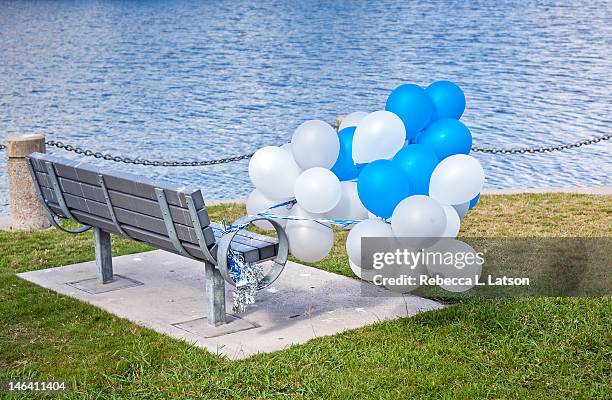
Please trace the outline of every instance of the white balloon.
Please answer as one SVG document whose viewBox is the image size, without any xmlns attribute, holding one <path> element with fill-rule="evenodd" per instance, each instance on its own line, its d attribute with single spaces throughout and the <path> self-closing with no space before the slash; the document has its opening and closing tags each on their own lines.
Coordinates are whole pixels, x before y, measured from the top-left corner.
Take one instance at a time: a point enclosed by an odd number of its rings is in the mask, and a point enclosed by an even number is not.
<svg viewBox="0 0 612 400">
<path fill-rule="evenodd" d="M 423 195 L 415 195 L 402 200 L 396 207 L 393 212 L 391 219 L 391 224 L 393 232 L 396 237 L 413 238 L 408 242 L 415 248 L 426 248 L 436 243 L 436 238 L 440 238 L 444 232 L 447 224 L 446 218 L 446 214 L 443 208 L 437 201 L 430 197 Z"/>
<path fill-rule="evenodd" d="M 304 170 L 315 167 L 330 168 L 334 165 L 338 157 L 340 144 L 337 133 L 333 127 L 324 121 L 316 120 L 310 120 L 301 124 L 295 131 L 292 137 L 291 144 L 293 155 L 297 164 Z"/>
<path fill-rule="evenodd" d="M 368 113 L 360 111 L 356 111 L 358 112 L 353 112 L 345 116 L 340 125 L 338 129 L 338 131 L 339 131 L 345 128 L 350 127 L 357 126 L 358 124 Z"/>
<path fill-rule="evenodd" d="M 430 196 L 434 198 L 440 203 L 450 205 L 468 202 L 481 192 L 485 181 L 484 171 L 479 161 L 471 156 L 463 154 L 456 154 L 443 159 L 436 167 L 433 172 L 430 182 L 429 191 Z"/>
<path fill-rule="evenodd" d="M 422 285 L 419 283 L 422 276 L 428 276 L 428 271 L 424 263 L 417 263 L 419 264 L 409 266 L 405 265 L 392 264 L 384 266 L 379 272 L 380 272 L 383 278 L 391 278 L 394 280 L 387 280 L 387 283 L 383 285 L 388 289 L 395 292 L 404 294 L 413 291 Z M 403 278 L 407 280 L 402 283 L 398 283 L 398 278 Z M 408 282 L 414 282 L 413 284 L 409 284 Z M 410 281 L 408 277 L 412 278 Z"/>
<path fill-rule="evenodd" d="M 358 195 L 356 182 L 348 181 L 340 182 L 341 188 L 341 198 L 337 205 L 330 211 L 326 215 L 328 219 L 343 219 L 360 220 L 368 218 L 368 211 L 363 205 Z"/>
<path fill-rule="evenodd" d="M 459 204 L 453 205 L 453 206 L 457 212 L 461 220 L 462 219 L 463 219 L 468 212 L 470 203 L 469 201 L 461 204 Z"/>
<path fill-rule="evenodd" d="M 313 262 L 320 261 L 328 255 L 333 245 L 333 231 L 331 227 L 313 221 L 289 220 L 285 228 L 289 241 L 290 253 L 297 258 L 305 262 Z M 321 218 L 320 215 L 309 213 L 302 208 L 298 203 L 292 209 L 290 215 L 302 218 L 308 218 L 312 219 Z"/>
<path fill-rule="evenodd" d="M 316 167 L 305 171 L 297 178 L 294 189 L 295 197 L 299 205 L 308 212 L 315 213 L 324 213 L 333 209 L 339 203 L 341 196 L 341 185 L 336 175 L 326 168 Z"/>
<path fill-rule="evenodd" d="M 291 142 L 290 142 L 281 146 L 282 149 L 287 151 L 288 152 L 293 155 L 292 151 L 292 147 Z"/>
<path fill-rule="evenodd" d="M 393 237 L 393 233 L 390 225 L 379 219 L 367 219 L 356 224 L 350 231 L 346 240 L 346 248 L 348 257 L 356 266 L 361 267 L 361 241 L 362 237 Z"/>
<path fill-rule="evenodd" d="M 435 277 L 449 278 L 450 283 L 440 285 L 440 287 L 448 291 L 457 293 L 467 291 L 476 285 L 468 281 L 482 274 L 483 258 L 471 246 L 461 241 L 454 239 L 442 239 L 433 246 L 425 250 L 427 253 L 438 254 L 451 254 L 456 263 L 450 265 L 446 259 L 448 257 L 426 257 L 429 261 L 426 266 L 430 276 Z M 472 257 L 467 257 L 468 254 L 472 254 Z M 460 262 L 459 260 L 465 260 Z"/>
<path fill-rule="evenodd" d="M 394 113 L 387 111 L 376 111 L 365 116 L 357 126 L 353 139 L 352 156 L 355 163 L 368 163 L 380 159 L 391 159 L 404 145 L 406 138 L 406 132 L 405 127 L 401 119 Z"/>
<path fill-rule="evenodd" d="M 442 237 L 452 238 L 456 238 L 459 232 L 460 228 L 460 218 L 457 212 L 453 206 L 446 205 L 442 205 L 444 211 L 446 215 L 446 226 L 444 231 Z"/>
<path fill-rule="evenodd" d="M 257 150 L 249 162 L 249 167 L 248 167 L 250 179 L 257 189 L 261 191 L 265 196 L 272 200 L 286 200 L 294 197 L 294 188 L 295 182 L 301 172 L 301 170 L 294 160 L 291 154 L 281 148 L 273 146 L 268 146 Z"/>
<path fill-rule="evenodd" d="M 271 210 L 269 208 L 280 203 L 279 201 L 267 198 L 262 192 L 255 188 L 249 195 L 246 202 L 247 215 L 255 215 L 267 210 L 274 215 L 285 216 L 289 214 L 289 209 L 285 206 L 278 207 Z M 252 222 L 258 227 L 265 230 L 274 230 L 274 228 L 270 222 L 260 220 Z M 283 228 L 286 224 L 286 220 L 282 219 L 275 219 Z"/>
<path fill-rule="evenodd" d="M 368 212 L 368 219 L 381 220 L 382 220 L 382 218 L 377 216 L 377 215 L 374 214 L 369 211 Z"/>
<path fill-rule="evenodd" d="M 355 275 L 361 279 L 362 272 L 361 268 L 354 263 L 349 259 L 349 265 L 352 271 Z"/>
<path fill-rule="evenodd" d="M 358 266 L 349 259 L 349 265 L 352 271 L 356 276 L 365 281 L 371 282 L 376 272 L 377 271 L 373 269 L 369 270 L 364 270 Z"/>
</svg>

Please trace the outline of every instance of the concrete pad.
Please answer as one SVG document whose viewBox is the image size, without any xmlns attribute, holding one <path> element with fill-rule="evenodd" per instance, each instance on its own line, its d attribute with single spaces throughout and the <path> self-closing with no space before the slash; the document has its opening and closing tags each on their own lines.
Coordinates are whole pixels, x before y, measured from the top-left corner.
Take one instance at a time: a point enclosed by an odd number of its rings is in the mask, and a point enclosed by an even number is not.
<svg viewBox="0 0 612 400">
<path fill-rule="evenodd" d="M 97 277 L 71 282 L 66 282 L 66 284 L 91 294 L 98 294 L 113 291 L 135 286 L 143 285 L 143 283 L 123 276 L 115 273 L 113 281 L 105 284 L 100 284 Z"/>
<path fill-rule="evenodd" d="M 411 295 L 399 296 L 371 284 L 295 263 L 289 262 L 278 280 L 270 287 L 257 293 L 257 303 L 238 316 L 230 315 L 228 324 L 214 328 L 207 324 L 204 290 L 204 267 L 202 263 L 159 250 L 113 258 L 114 271 L 122 277 L 111 291 L 99 291 L 101 284 L 91 283 L 96 271 L 95 262 L 90 262 L 18 274 L 22 278 L 44 287 L 92 304 L 114 314 L 178 339 L 184 339 L 213 353 L 224 355 L 232 359 L 242 359 L 257 353 L 277 351 L 294 344 L 304 343 L 316 337 L 331 335 L 388 319 L 411 316 L 419 312 L 442 308 L 440 303 Z M 227 311 L 232 309 L 232 288 L 226 288 Z M 137 281 L 142 285 L 129 284 Z"/>
<path fill-rule="evenodd" d="M 235 315 L 228 314 L 226 317 L 226 325 L 212 326 L 208 324 L 207 317 L 199 318 L 194 320 L 173 324 L 176 327 L 203 337 L 206 338 L 216 337 L 259 327 L 258 325 Z"/>
</svg>

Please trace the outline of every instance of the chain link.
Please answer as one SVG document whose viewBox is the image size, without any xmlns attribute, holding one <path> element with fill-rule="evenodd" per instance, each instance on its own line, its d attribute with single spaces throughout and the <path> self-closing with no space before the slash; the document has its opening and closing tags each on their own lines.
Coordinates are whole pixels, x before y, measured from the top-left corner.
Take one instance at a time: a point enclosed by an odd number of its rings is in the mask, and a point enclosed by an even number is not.
<svg viewBox="0 0 612 400">
<path fill-rule="evenodd" d="M 491 154 L 507 154 L 544 153 L 580 147 L 582 146 L 594 144 L 612 138 L 612 134 L 604 134 L 606 135 L 591 138 L 572 143 L 564 144 L 553 146 L 534 147 L 501 149 L 472 147 L 472 151 Z"/>
<path fill-rule="evenodd" d="M 148 166 L 177 167 L 191 167 L 215 165 L 233 162 L 251 158 L 253 153 L 211 160 L 181 161 L 168 161 L 150 160 L 139 158 L 135 158 L 123 157 L 106 153 L 96 152 L 88 149 L 84 149 L 79 147 L 64 143 L 60 141 L 50 140 L 46 142 L 47 145 L 68 151 L 81 155 L 109 161 L 118 162 L 129 164 Z"/>
<path fill-rule="evenodd" d="M 49 140 L 45 142 L 49 146 L 54 147 L 85 156 L 104 160 L 129 164 L 148 166 L 177 167 L 192 167 L 216 165 L 239 161 L 251 158 L 254 153 L 250 153 L 241 155 L 212 160 L 172 161 L 146 160 L 148 159 L 123 157 L 106 153 L 96 152 L 76 146 L 64 143 L 60 141 Z M 564 150 L 589 145 L 608 140 L 612 138 L 612 134 L 605 134 L 605 135 L 582 140 L 577 142 L 553 146 L 514 148 L 503 149 L 472 147 L 472 152 L 477 152 L 491 154 L 524 154 L 545 153 Z M 0 144 L 0 150 L 6 149 L 5 145 Z"/>
</svg>

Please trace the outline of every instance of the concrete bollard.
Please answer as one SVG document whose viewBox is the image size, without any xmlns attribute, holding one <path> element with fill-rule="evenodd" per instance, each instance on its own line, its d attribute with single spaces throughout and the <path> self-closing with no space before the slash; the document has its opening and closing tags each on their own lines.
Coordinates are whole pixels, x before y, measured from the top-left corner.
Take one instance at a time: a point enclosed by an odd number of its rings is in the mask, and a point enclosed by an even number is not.
<svg viewBox="0 0 612 400">
<path fill-rule="evenodd" d="M 10 230 L 42 230 L 50 227 L 49 222 L 39 202 L 38 196 L 30 175 L 25 156 L 33 152 L 45 152 L 45 135 L 37 134 L 32 135 L 16 136 L 6 138 L 5 142 L 8 159 L 7 164 L 7 171 L 9 195 L 9 201 L 11 221 Z"/>
</svg>

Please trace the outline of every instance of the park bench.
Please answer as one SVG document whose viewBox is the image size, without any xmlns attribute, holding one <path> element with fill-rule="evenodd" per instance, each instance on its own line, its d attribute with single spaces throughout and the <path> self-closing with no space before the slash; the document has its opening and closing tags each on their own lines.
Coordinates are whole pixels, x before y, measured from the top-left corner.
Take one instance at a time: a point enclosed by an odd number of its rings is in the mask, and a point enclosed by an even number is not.
<svg viewBox="0 0 612 400">
<path fill-rule="evenodd" d="M 95 253 L 98 282 L 103 285 L 113 281 L 113 274 L 110 233 L 125 237 L 163 250 L 201 261 L 204 265 L 208 323 L 216 326 L 226 322 L 225 300 L 225 283 L 235 285 L 228 256 L 249 263 L 257 263 L 273 259 L 272 266 L 259 283 L 258 290 L 268 286 L 281 274 L 287 259 L 288 251 L 287 235 L 276 221 L 258 216 L 247 216 L 235 222 L 232 226 L 243 226 L 253 221 L 265 219 L 272 223 L 277 233 L 278 239 L 238 229 L 227 231 L 217 224 L 211 222 L 200 189 L 163 183 L 127 173 L 106 170 L 89 164 L 40 153 L 33 153 L 26 157 L 32 178 L 44 210 L 53 226 L 69 233 L 81 233 L 93 228 Z M 66 229 L 58 223 L 59 219 L 70 219 L 82 224 L 81 228 L 73 230 Z"/>
</svg>

